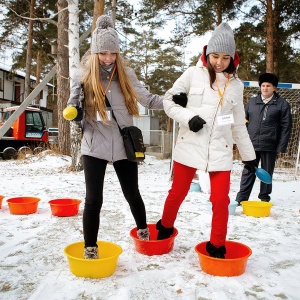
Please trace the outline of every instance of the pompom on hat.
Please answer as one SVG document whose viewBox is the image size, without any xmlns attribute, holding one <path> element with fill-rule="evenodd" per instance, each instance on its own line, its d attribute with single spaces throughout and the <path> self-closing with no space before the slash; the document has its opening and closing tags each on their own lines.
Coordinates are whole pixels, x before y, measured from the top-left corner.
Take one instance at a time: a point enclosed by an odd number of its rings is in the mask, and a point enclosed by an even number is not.
<svg viewBox="0 0 300 300">
<path fill-rule="evenodd" d="M 206 53 L 207 55 L 211 53 L 222 52 L 223 52 L 229 55 L 234 59 L 236 47 L 233 32 L 231 28 L 228 24 L 223 22 L 217 27 L 215 29 L 208 43 Z"/>
<path fill-rule="evenodd" d="M 97 18 L 95 31 L 94 29 L 92 36 L 91 54 L 95 54 L 103 52 L 109 51 L 113 53 L 119 53 L 120 51 L 119 42 L 119 38 L 112 21 L 110 17 L 106 15 L 103 15 Z"/>
<path fill-rule="evenodd" d="M 275 74 L 269 73 L 264 73 L 259 76 L 259 86 L 261 86 L 261 84 L 265 82 L 270 83 L 274 86 L 277 87 L 278 83 L 278 78 Z"/>
</svg>

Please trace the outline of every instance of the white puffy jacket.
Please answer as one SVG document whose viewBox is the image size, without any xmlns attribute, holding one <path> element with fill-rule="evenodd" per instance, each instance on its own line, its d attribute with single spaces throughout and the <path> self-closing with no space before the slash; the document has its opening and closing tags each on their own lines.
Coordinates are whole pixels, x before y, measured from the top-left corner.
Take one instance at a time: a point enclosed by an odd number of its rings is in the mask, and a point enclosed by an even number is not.
<svg viewBox="0 0 300 300">
<path fill-rule="evenodd" d="M 233 155 L 233 143 L 236 143 L 243 161 L 255 160 L 256 156 L 245 125 L 245 115 L 243 103 L 243 83 L 237 78 L 231 76 L 226 90 L 223 96 L 224 100 L 222 105 L 220 105 L 220 98 L 216 84 L 213 85 L 214 89 L 210 87 L 208 72 L 200 60 L 196 66 L 188 68 L 176 81 L 171 89 L 165 94 L 163 103 L 166 114 L 175 121 L 179 122 L 180 126 L 173 157 L 176 162 L 201 170 L 212 171 L 227 171 L 232 169 Z M 198 115 L 207 122 L 202 129 L 195 133 L 190 130 L 188 124 L 189 120 Z M 185 93 L 189 96 L 186 108 L 181 107 L 173 102 L 172 96 L 181 93 Z M 232 114 L 234 119 L 234 124 L 220 125 L 217 120 L 218 116 Z M 217 73 L 219 91 L 223 92 L 227 79 L 223 73 Z"/>
</svg>

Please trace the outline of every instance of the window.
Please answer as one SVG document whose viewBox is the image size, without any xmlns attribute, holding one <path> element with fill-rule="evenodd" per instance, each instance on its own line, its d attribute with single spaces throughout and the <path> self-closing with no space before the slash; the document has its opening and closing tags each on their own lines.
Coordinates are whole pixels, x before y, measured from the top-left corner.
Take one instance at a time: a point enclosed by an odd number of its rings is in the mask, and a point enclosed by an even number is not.
<svg viewBox="0 0 300 300">
<path fill-rule="evenodd" d="M 34 111 L 26 111 L 26 137 L 28 132 L 43 132 L 44 126 L 43 120 L 42 120 L 40 112 Z"/>
</svg>

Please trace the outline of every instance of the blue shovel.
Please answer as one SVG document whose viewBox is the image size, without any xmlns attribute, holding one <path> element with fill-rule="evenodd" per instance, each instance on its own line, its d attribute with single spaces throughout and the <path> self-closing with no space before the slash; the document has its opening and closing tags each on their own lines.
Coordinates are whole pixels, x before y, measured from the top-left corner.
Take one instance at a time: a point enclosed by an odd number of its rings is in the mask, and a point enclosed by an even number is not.
<svg viewBox="0 0 300 300">
<path fill-rule="evenodd" d="M 255 173 L 258 178 L 263 182 L 267 184 L 271 184 L 272 183 L 272 179 L 269 173 L 265 170 L 261 168 L 256 168 L 256 169 Z"/>
</svg>

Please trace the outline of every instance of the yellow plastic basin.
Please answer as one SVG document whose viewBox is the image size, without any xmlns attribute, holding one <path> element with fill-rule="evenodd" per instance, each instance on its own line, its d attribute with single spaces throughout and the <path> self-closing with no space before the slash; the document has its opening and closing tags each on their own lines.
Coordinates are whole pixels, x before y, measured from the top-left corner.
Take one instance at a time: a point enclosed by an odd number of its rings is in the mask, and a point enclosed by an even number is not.
<svg viewBox="0 0 300 300">
<path fill-rule="evenodd" d="M 115 272 L 119 255 L 123 252 L 122 248 L 118 245 L 111 242 L 103 241 L 97 241 L 98 248 L 99 252 L 99 259 L 84 259 L 83 255 L 84 249 L 84 241 L 80 242 L 77 242 L 69 245 L 63 250 L 68 259 L 70 271 L 77 277 L 94 278 L 102 278 L 107 277 L 111 275 Z"/>
<path fill-rule="evenodd" d="M 271 208 L 273 204 L 271 202 L 257 201 L 242 201 L 241 204 L 243 209 L 243 213 L 248 216 L 259 217 L 266 217 L 270 215 Z"/>
</svg>

